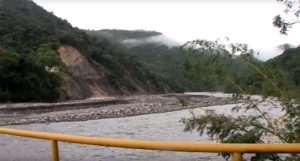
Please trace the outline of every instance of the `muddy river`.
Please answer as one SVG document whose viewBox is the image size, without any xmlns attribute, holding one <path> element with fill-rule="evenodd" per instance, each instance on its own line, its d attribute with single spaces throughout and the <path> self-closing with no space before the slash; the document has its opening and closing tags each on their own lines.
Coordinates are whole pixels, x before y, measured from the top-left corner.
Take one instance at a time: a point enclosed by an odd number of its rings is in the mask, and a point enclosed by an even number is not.
<svg viewBox="0 0 300 161">
<path fill-rule="evenodd" d="M 35 124 L 11 126 L 4 126 L 11 128 L 38 131 L 89 136 L 105 137 L 112 138 L 136 139 L 160 141 L 200 142 L 209 143 L 215 142 L 204 136 L 200 136 L 195 132 L 183 132 L 184 126 L 180 121 L 182 118 L 191 117 L 190 110 L 183 110 L 179 111 L 155 114 L 151 114 L 131 117 L 106 119 L 75 122 L 64 122 L 45 124 Z M 216 154 L 206 153 L 167 152 L 163 151 L 141 150 L 128 149 L 93 146 L 65 143 L 59 142 L 59 148 L 61 161 L 196 161 L 219 160 L 225 160 Z M 37 140 L 5 135 L 0 135 L 0 161 L 51 161 L 50 150 L 50 141 Z M 220 106 L 204 107 L 207 109 L 212 109 L 219 113 L 230 115 L 232 113 L 230 109 L 236 105 L 224 105 Z M 205 114 L 204 110 L 200 108 L 191 110 L 197 114 Z M 279 110 L 271 111 L 274 116 L 279 115 Z M 248 115 L 253 113 L 250 111 L 247 113 L 240 112 L 240 114 Z"/>
</svg>

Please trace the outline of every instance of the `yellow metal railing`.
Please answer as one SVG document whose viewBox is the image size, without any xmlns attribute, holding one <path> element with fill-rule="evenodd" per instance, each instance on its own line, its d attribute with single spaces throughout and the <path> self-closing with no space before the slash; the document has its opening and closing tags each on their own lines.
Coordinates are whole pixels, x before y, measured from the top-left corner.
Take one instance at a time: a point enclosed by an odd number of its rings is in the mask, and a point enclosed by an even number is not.
<svg viewBox="0 0 300 161">
<path fill-rule="evenodd" d="M 115 139 L 105 138 L 89 137 L 69 135 L 46 133 L 42 132 L 38 132 L 19 130 L 4 128 L 0 128 L 0 133 L 5 134 L 26 137 L 38 139 L 51 140 L 52 157 L 52 161 L 59 161 L 58 141 L 73 143 L 94 145 L 114 147 L 123 148 L 144 149 L 153 150 L 176 151 L 187 152 L 199 152 L 222 153 L 232 153 L 232 161 L 241 161 L 243 153 L 300 153 L 300 144 L 236 144 L 206 144 L 196 143 L 174 142 L 163 142 L 153 141 L 131 140 Z"/>
</svg>

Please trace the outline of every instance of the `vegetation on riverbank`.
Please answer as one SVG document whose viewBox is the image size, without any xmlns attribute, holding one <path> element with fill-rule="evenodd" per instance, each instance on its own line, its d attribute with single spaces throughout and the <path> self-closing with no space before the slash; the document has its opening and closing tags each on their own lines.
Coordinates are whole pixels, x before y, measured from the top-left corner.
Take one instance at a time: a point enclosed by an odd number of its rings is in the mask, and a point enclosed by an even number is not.
<svg viewBox="0 0 300 161">
<path fill-rule="evenodd" d="M 233 83 L 242 88 L 246 93 L 255 94 L 270 94 L 272 90 L 271 85 L 244 62 L 250 62 L 267 75 L 281 89 L 292 95 L 299 95 L 299 74 L 297 53 L 300 49 L 289 49 L 283 55 L 268 62 L 262 62 L 254 58 L 251 52 L 233 57 L 220 43 L 220 48 L 211 48 L 214 42 L 203 40 L 190 41 L 183 46 L 176 46 L 176 43 L 167 41 L 160 32 L 152 31 L 146 31 L 140 30 L 136 31 L 116 30 L 85 31 L 73 27 L 65 20 L 59 18 L 30 1 L 26 0 L 1 0 L 0 11 L 0 101 L 53 101 L 78 98 L 82 99 L 93 96 L 93 90 L 97 89 L 100 94 L 107 95 L 141 93 L 152 93 L 198 91 L 215 91 L 236 92 L 237 88 L 231 85 Z M 57 50 L 64 45 L 72 46 L 77 49 L 99 75 L 96 80 L 86 80 L 77 76 L 61 59 Z M 73 88 L 78 87 L 78 93 L 90 93 L 81 97 L 61 96 L 70 93 L 67 88 Z M 93 83 L 88 84 L 83 89 L 79 88 L 83 85 L 80 81 L 105 83 L 105 88 L 96 86 L 86 91 Z M 196 42 L 201 45 L 194 48 L 190 45 Z M 85 64 L 74 68 L 86 68 Z M 238 51 L 241 46 L 236 46 L 234 50 Z"/>
<path fill-rule="evenodd" d="M 1 73 L 0 78 L 0 101 L 57 101 L 61 95 L 68 92 L 61 90 L 67 88 L 63 85 L 75 83 L 78 78 L 74 78 L 74 74 L 66 67 L 59 57 L 58 48 L 64 45 L 69 45 L 79 50 L 82 55 L 86 58 L 91 66 L 96 69 L 100 76 L 104 81 L 108 80 L 107 87 L 112 90 L 105 93 L 111 94 L 119 94 L 139 92 L 162 92 L 169 89 L 167 84 L 155 74 L 150 72 L 135 58 L 127 53 L 126 49 L 122 46 L 109 41 L 107 38 L 103 37 L 90 36 L 82 30 L 73 27 L 65 20 L 58 18 L 52 13 L 46 11 L 32 1 L 26 0 L 0 0 L 0 69 Z M 73 82 L 66 82 L 73 79 Z M 83 98 L 89 97 L 85 95 Z"/>
<path fill-rule="evenodd" d="M 233 79 L 234 74 L 225 73 L 221 71 L 211 71 L 217 76 L 226 77 L 230 85 L 236 89 L 236 94 L 234 98 L 246 100 L 244 104 L 232 108 L 232 114 L 230 115 L 218 114 L 213 111 L 207 111 L 205 115 L 196 116 L 194 113 L 191 118 L 186 118 L 182 120 L 185 125 L 185 131 L 198 131 L 200 135 L 207 134 L 211 139 L 215 139 L 222 143 L 264 143 L 264 137 L 269 136 L 273 137 L 274 142 L 287 143 L 300 143 L 300 106 L 297 102 L 299 99 L 299 87 L 296 83 L 296 79 L 292 79 L 288 72 L 296 68 L 284 71 L 276 66 L 275 61 L 285 62 L 287 55 L 283 55 L 268 62 L 264 66 L 260 63 L 247 58 L 251 52 L 245 45 L 231 45 L 235 50 L 231 53 L 233 57 L 237 52 L 246 56 L 247 57 L 242 56 L 237 57 L 254 72 L 251 77 L 245 79 L 250 81 L 254 73 L 256 76 L 251 85 L 249 82 L 239 82 Z M 282 158 L 275 154 L 262 154 L 258 153 L 250 159 L 252 160 L 272 160 L 276 161 L 283 160 L 298 160 L 300 156 L 296 154 Z M 252 99 L 248 94 L 254 82 L 257 88 L 254 92 L 262 93 L 264 97 L 258 100 Z M 223 46 L 215 43 L 211 43 L 215 50 L 226 50 Z M 282 111 L 279 116 L 273 116 L 269 111 L 279 109 Z M 235 113 L 242 112 L 251 113 L 251 115 L 235 115 Z M 231 156 L 228 154 L 222 154 L 227 160 Z M 261 108 L 267 104 L 268 108 Z M 292 53 L 300 49 L 294 49 Z M 289 54 L 289 50 L 287 52 L 283 54 Z M 270 97 L 268 96 L 277 96 L 275 97 Z"/>
<path fill-rule="evenodd" d="M 218 41 L 196 40 L 188 42 L 182 46 L 163 38 L 163 34 L 155 31 L 142 31 L 110 30 L 88 31 L 72 27 L 67 21 L 56 17 L 53 13 L 48 12 L 30 0 L 0 0 L 0 102 L 52 101 L 74 99 L 74 98 L 83 99 L 95 96 L 146 93 L 158 93 L 192 91 L 220 91 L 236 93 L 236 98 L 246 100 L 245 104 L 232 109 L 233 113 L 241 111 L 254 113 L 248 116 L 228 116 L 221 114 L 217 114 L 210 110 L 203 116 L 194 115 L 182 121 L 186 124 L 186 131 L 197 130 L 201 135 L 205 133 L 223 143 L 264 143 L 264 136 L 273 136 L 274 140 L 283 143 L 300 143 L 300 107 L 299 102 L 300 88 L 300 48 L 288 49 L 281 55 L 266 62 L 259 61 L 255 57 L 256 53 L 245 44 L 223 44 Z M 167 106 L 163 104 L 142 107 L 138 106 L 121 109 L 74 115 L 64 115 L 52 117 L 44 117 L 39 120 L 20 120 L 16 124 L 39 122 L 67 121 L 129 116 L 175 110 L 186 108 L 193 108 L 185 98 L 180 98 Z M 274 25 L 280 28 L 282 33 L 286 34 L 288 28 L 295 24 L 283 21 L 278 15 L 274 20 Z M 270 154 L 257 154 L 251 159 L 256 160 L 282 160 L 278 155 Z M 280 109 L 283 113 L 279 116 L 273 117 L 268 112 L 273 109 Z M 253 100 L 246 94 L 259 94 L 265 97 L 261 100 Z M 287 5 L 287 12 L 291 11 L 289 7 L 297 2 L 279 0 Z M 63 53 L 65 57 L 74 56 L 71 64 L 66 63 L 62 58 Z M 268 102 L 269 109 L 263 110 L 259 107 Z M 296 154 L 287 159 L 295 160 L 299 159 L 299 155 Z M 215 100 L 211 100 L 206 105 L 213 105 Z M 299 13 L 299 6 L 295 14 L 298 18 Z M 79 97 L 73 97 L 72 92 L 79 95 Z M 68 52 L 58 51 L 60 49 L 70 51 Z M 275 101 L 269 99 L 275 96 Z"/>
<path fill-rule="evenodd" d="M 225 70 L 227 66 L 220 66 L 216 71 L 212 65 L 211 72 L 217 77 L 222 77 L 226 79 L 230 87 L 235 88 L 235 98 L 246 100 L 245 104 L 234 107 L 231 115 L 218 114 L 213 111 L 206 111 L 206 114 L 198 116 L 193 114 L 191 118 L 186 118 L 182 120 L 185 125 L 185 131 L 192 131 L 196 130 L 201 135 L 206 134 L 211 138 L 223 143 L 265 143 L 267 137 L 271 137 L 273 142 L 288 143 L 300 143 L 300 107 L 299 102 L 300 98 L 299 81 L 299 54 L 300 48 L 290 49 L 286 50 L 283 54 L 265 63 L 260 62 L 253 59 L 253 51 L 248 49 L 246 45 L 242 44 L 233 44 L 229 45 L 229 51 L 225 45 L 214 42 L 207 42 L 195 41 L 193 45 L 203 46 L 209 49 L 212 49 L 212 53 L 218 54 L 222 51 L 239 60 L 244 64 L 249 72 L 244 73 L 240 75 L 234 72 L 229 73 Z M 300 7 L 298 2 L 287 0 L 277 0 L 286 6 L 285 14 L 292 14 L 296 18 L 291 21 L 285 20 L 279 15 L 274 17 L 273 26 L 280 28 L 281 34 L 287 34 L 289 28 L 298 23 Z M 285 160 L 290 161 L 295 161 L 300 159 L 300 154 L 291 154 L 287 156 L 283 156 L 275 154 L 265 154 L 257 153 L 250 159 L 256 161 L 270 160 L 279 161 Z M 251 93 L 258 93 L 262 95 L 262 98 L 257 100 L 253 99 L 248 94 Z M 229 154 L 222 154 L 227 161 L 230 156 Z M 280 110 L 277 115 L 271 113 Z M 213 59 L 213 62 L 218 62 L 218 59 Z M 248 113 L 243 115 L 240 113 Z M 196 51 L 199 52 L 198 48 Z"/>
</svg>

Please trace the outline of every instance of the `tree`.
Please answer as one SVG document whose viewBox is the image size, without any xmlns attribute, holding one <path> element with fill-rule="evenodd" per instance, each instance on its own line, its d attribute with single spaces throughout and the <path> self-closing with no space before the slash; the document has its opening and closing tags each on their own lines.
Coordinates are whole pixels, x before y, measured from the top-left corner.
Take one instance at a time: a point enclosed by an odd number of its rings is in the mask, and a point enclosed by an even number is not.
<svg viewBox="0 0 300 161">
<path fill-rule="evenodd" d="M 61 63 L 58 58 L 54 58 L 58 56 L 49 48 L 45 47 L 40 49 L 36 52 L 31 54 L 20 54 L 12 52 L 5 52 L 0 55 L 0 102 L 9 101 L 52 101 L 56 100 L 59 96 L 59 92 L 61 84 L 61 79 L 59 73 L 46 70 L 46 67 L 53 67 L 53 65 L 57 65 L 57 69 Z"/>
<path fill-rule="evenodd" d="M 283 34 L 287 34 L 289 28 L 290 28 L 294 25 L 300 22 L 299 18 L 300 14 L 300 1 L 298 0 L 276 0 L 279 2 L 284 4 L 286 8 L 284 11 L 284 12 L 287 18 L 289 15 L 290 17 L 294 17 L 294 19 L 287 20 L 289 19 L 285 18 L 282 18 L 285 16 L 281 15 L 278 15 L 274 17 L 273 21 L 273 25 L 276 27 L 280 28 L 280 33 Z"/>
<path fill-rule="evenodd" d="M 207 110 L 205 115 L 196 116 L 196 114 L 192 114 L 192 118 L 186 118 L 182 120 L 185 125 L 185 131 L 198 131 L 200 135 L 207 134 L 211 139 L 215 139 L 222 143 L 264 143 L 266 137 L 272 137 L 274 142 L 289 143 L 300 143 L 300 104 L 295 102 L 300 98 L 290 96 L 291 88 L 281 89 L 289 85 L 288 77 L 283 73 L 281 73 L 275 69 L 269 68 L 264 68 L 257 63 L 252 61 L 252 58 L 248 56 L 252 51 L 247 48 L 247 45 L 239 44 L 230 44 L 231 51 L 228 51 L 250 67 L 255 71 L 257 75 L 250 77 L 252 79 L 251 85 L 257 84 L 258 80 L 260 84 L 258 87 L 266 93 L 261 99 L 255 100 L 250 98 L 246 89 L 247 86 L 242 86 L 243 84 L 232 78 L 228 71 L 217 73 L 223 75 L 237 90 L 233 97 L 244 102 L 242 105 L 238 105 L 232 109 L 232 114 L 230 115 L 218 114 L 211 110 Z M 283 159 L 275 154 L 257 154 L 250 159 L 255 161 L 272 160 L 277 161 Z M 217 49 L 226 50 L 223 45 L 215 44 L 211 43 L 211 48 Z M 275 117 L 269 112 L 274 110 L 281 111 L 278 116 Z M 300 159 L 300 156 L 296 154 L 284 159 L 295 159 Z M 227 153 L 222 155 L 228 160 L 229 156 Z M 263 108 L 263 104 L 265 104 L 268 103 L 268 108 Z M 251 113 L 251 115 L 241 115 L 241 113 Z M 236 56 L 237 52 L 242 55 Z M 277 97 L 267 97 L 271 95 Z M 255 77 L 260 76 L 260 78 Z"/>
</svg>

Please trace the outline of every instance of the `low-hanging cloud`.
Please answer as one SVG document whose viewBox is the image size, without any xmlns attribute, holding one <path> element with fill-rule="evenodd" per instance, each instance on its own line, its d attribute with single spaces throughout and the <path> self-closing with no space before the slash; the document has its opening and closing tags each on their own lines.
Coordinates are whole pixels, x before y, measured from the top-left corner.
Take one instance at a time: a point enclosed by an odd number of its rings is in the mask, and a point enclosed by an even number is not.
<svg viewBox="0 0 300 161">
<path fill-rule="evenodd" d="M 136 46 L 149 43 L 155 43 L 165 45 L 169 47 L 179 46 L 182 45 L 182 44 L 173 39 L 170 38 L 164 35 L 158 35 L 156 36 L 152 36 L 147 38 L 135 39 L 126 39 L 121 42 L 124 44 L 130 46 Z"/>
</svg>

